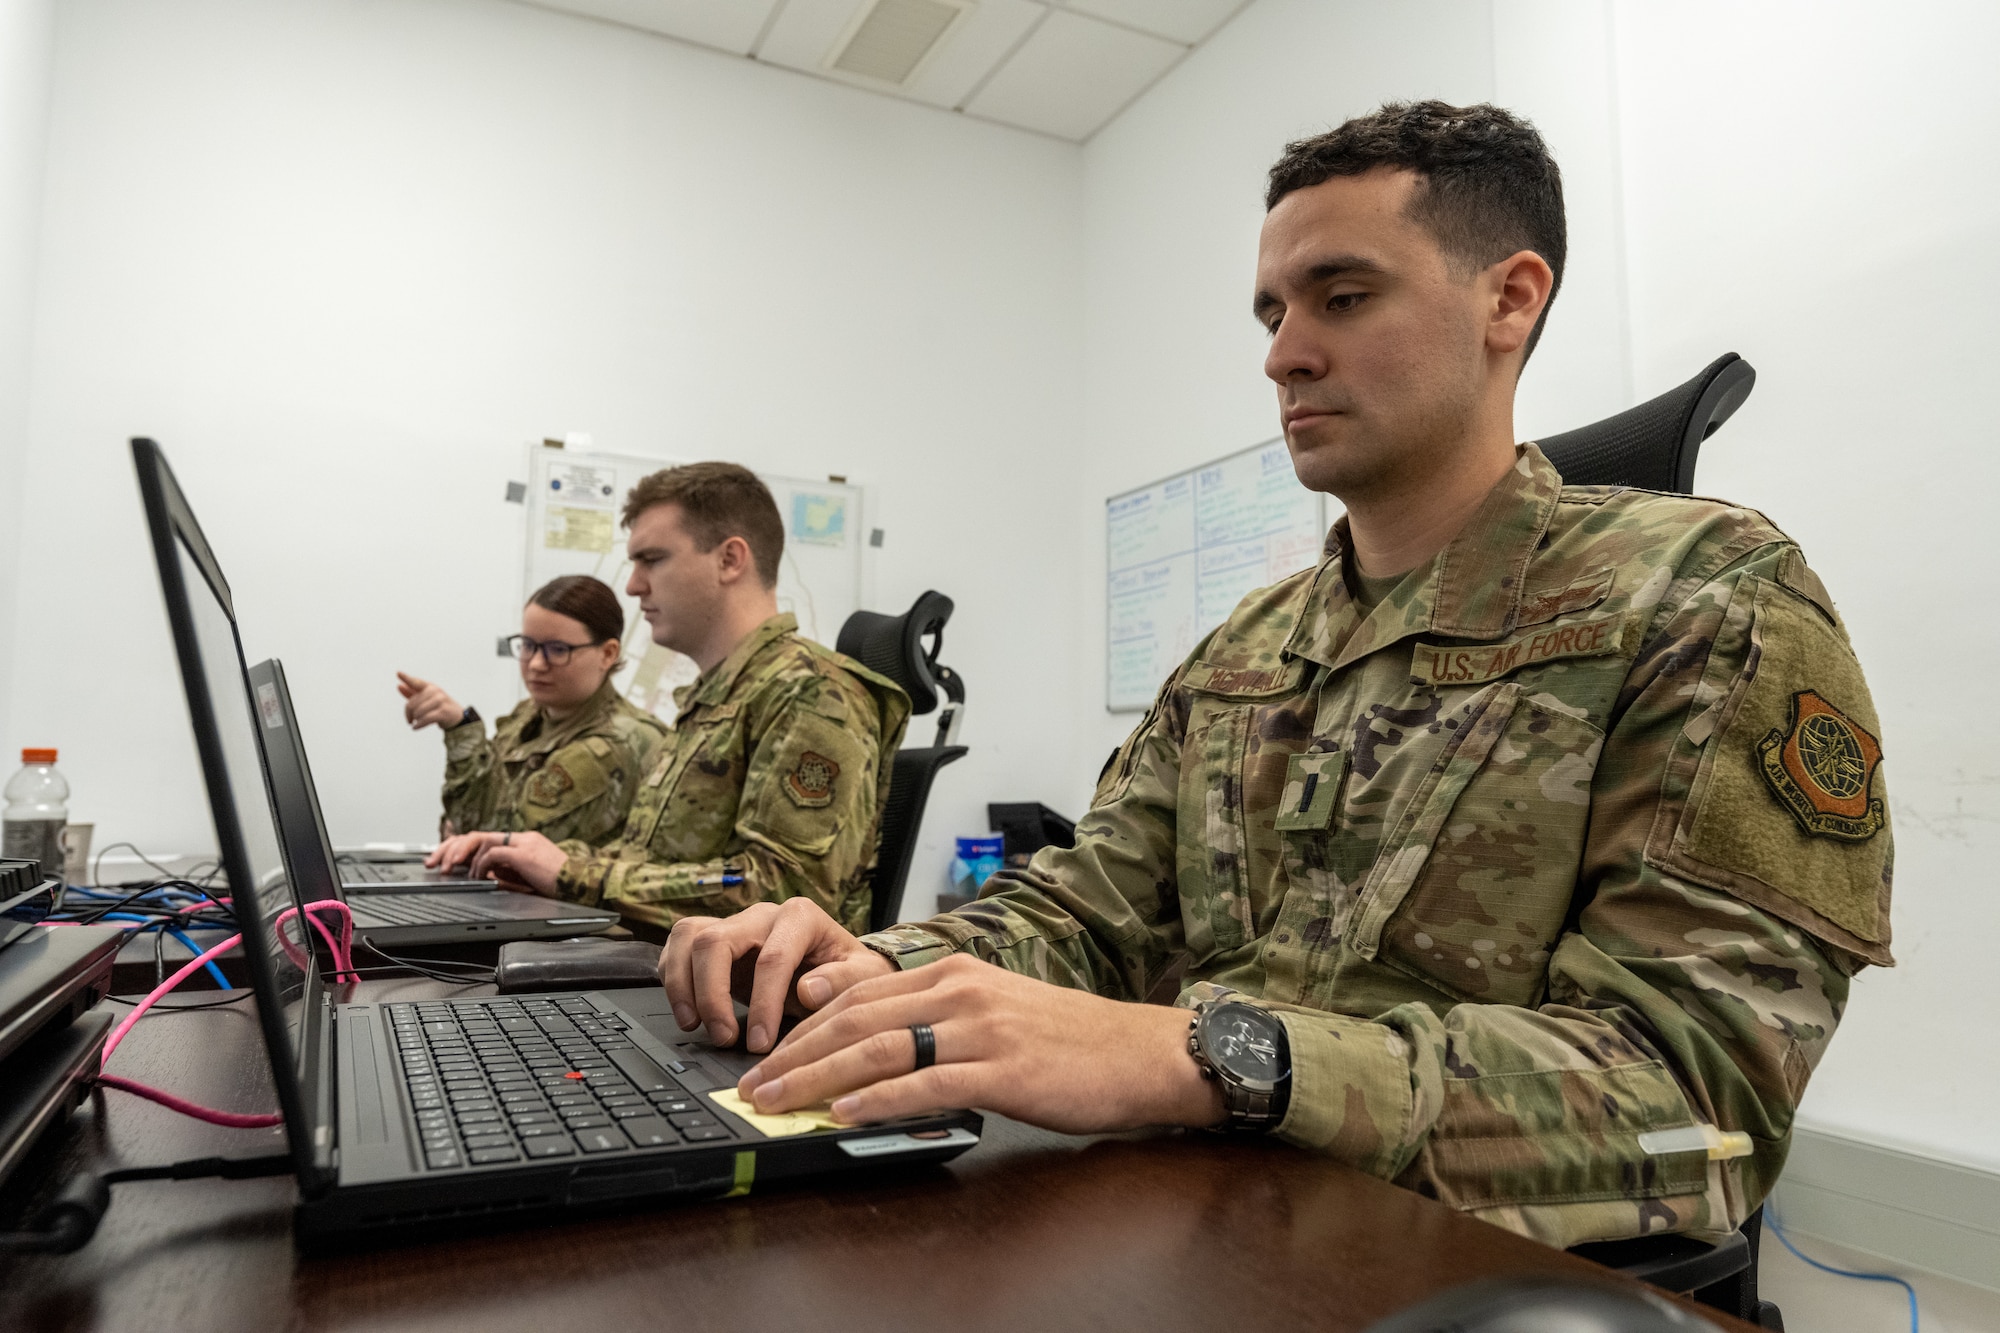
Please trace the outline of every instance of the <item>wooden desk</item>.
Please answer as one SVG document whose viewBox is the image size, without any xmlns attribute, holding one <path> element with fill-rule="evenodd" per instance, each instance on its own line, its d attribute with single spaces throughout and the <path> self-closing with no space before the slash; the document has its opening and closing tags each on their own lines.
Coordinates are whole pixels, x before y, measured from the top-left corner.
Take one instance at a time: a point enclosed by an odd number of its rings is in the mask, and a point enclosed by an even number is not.
<svg viewBox="0 0 2000 1333">
<path fill-rule="evenodd" d="M 1483 1275 L 1538 1273 L 1604 1277 L 1602 1270 L 1331 1162 L 1276 1143 L 1170 1132 L 1092 1140 L 1055 1135 L 989 1116 L 985 1142 L 949 1166 L 857 1183 L 801 1186 L 733 1200 L 324 1259 L 300 1259 L 290 1244 L 291 1179 L 120 1184 L 96 1239 L 76 1255 L 0 1260 L 0 1328 L 11 1330 L 404 1330 L 723 1329 L 735 1331 L 1149 1329 L 1356 1329 L 1436 1292 Z M 223 1152 L 246 1157 L 279 1149 L 279 1130 L 221 1130 L 121 1093 L 104 1090 L 58 1143 L 46 1146 L 0 1211 L 0 1227 L 9 1227 L 79 1161 L 150 1165 Z M 249 1003 L 143 1020 L 116 1058 L 118 1071 L 233 1110 L 275 1106 Z M 420 980 L 387 980 L 359 988 L 368 1000 L 484 993 Z M 1720 1327 L 1748 1328 L 1705 1311 Z"/>
</svg>

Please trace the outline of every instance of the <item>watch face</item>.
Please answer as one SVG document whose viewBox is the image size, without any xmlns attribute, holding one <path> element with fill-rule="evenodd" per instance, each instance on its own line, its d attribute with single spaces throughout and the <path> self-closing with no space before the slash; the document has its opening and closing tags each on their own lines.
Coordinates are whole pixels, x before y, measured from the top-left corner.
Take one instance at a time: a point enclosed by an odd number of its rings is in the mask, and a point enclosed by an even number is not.
<svg viewBox="0 0 2000 1333">
<path fill-rule="evenodd" d="M 1278 1043 L 1278 1020 L 1247 1006 L 1232 1005 L 1209 1016 L 1204 1026 L 1204 1045 L 1211 1058 L 1239 1080 L 1268 1084 L 1275 1083 L 1285 1072 L 1281 1067 Z"/>
</svg>

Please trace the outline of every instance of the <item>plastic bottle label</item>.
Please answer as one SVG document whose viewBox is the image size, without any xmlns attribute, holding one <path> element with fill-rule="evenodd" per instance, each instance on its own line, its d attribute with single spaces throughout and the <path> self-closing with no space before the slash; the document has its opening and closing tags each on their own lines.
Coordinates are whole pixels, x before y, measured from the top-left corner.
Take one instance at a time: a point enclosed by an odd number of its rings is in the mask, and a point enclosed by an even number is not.
<svg viewBox="0 0 2000 1333">
<path fill-rule="evenodd" d="M 39 863 L 41 875 L 62 876 L 64 861 L 62 839 L 65 822 L 61 820 L 5 820 L 4 833 L 0 838 L 0 854 L 10 859 L 33 860 Z"/>
</svg>

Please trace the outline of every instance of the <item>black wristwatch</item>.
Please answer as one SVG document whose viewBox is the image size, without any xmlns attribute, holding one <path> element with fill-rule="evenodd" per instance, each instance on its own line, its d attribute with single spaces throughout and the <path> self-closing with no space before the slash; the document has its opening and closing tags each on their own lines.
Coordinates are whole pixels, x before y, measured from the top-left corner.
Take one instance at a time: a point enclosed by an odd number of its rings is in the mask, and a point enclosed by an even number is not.
<svg viewBox="0 0 2000 1333">
<path fill-rule="evenodd" d="M 1223 1128 L 1265 1131 L 1284 1120 L 1292 1085 L 1287 1032 L 1276 1014 L 1250 1004 L 1228 1001 L 1198 1005 L 1189 1028 L 1188 1049 L 1205 1077 L 1220 1083 L 1227 1115 Z"/>
<path fill-rule="evenodd" d="M 460 718 L 454 726 L 462 726 L 474 723 L 478 723 L 483 720 L 475 708 L 471 706 L 466 706 L 463 711 Z"/>
</svg>

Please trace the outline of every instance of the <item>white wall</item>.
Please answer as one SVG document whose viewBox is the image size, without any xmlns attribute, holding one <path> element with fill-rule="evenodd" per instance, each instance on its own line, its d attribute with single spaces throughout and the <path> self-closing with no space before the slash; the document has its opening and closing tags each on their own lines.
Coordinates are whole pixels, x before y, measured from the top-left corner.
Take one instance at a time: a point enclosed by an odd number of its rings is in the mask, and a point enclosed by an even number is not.
<svg viewBox="0 0 2000 1333">
<path fill-rule="evenodd" d="M 0 0 L 0 626 L 10 631 L 14 625 L 21 549 L 18 524 L 22 506 L 21 479 L 27 456 L 30 352 L 38 236 L 41 213 L 51 72 L 54 0 Z M 35 740 L 19 741 L 11 730 L 0 731 L 0 761 L 5 761 L 22 745 L 46 744 Z M 10 696 L 12 659 L 0 651 L 0 702 Z"/>
<path fill-rule="evenodd" d="M 1992 147 L 1999 138 L 2000 11 L 1976 0 L 1889 5 L 1849 0 L 1743 5 L 1706 0 L 1667 7 L 1621 2 L 1616 15 L 1636 388 L 1658 393 L 1722 350 L 1740 351 L 1760 372 L 1755 394 L 1702 456 L 1701 488 L 1762 509 L 1799 541 L 1840 605 L 1881 714 L 1897 850 L 1895 970 L 1867 972 L 1801 1111 L 1806 1124 L 2000 1168 L 1991 1107 L 2000 1096 L 2000 993 L 1991 984 L 1993 940 L 2000 937 L 2000 756 L 1982 667 L 2000 656 L 2000 631 L 1989 609 L 2000 594 L 2000 534 L 1991 517 L 2000 489 L 1993 393 L 1993 311 L 2000 298 L 2000 193 Z"/>
<path fill-rule="evenodd" d="M 154 850 L 212 845 L 124 440 L 147 433 L 164 443 L 235 586 L 248 654 L 287 660 L 335 839 L 421 838 L 435 826 L 442 745 L 403 727 L 392 671 L 403 666 L 435 677 L 493 714 L 515 700 L 513 677 L 490 645 L 518 624 L 520 509 L 500 502 L 527 440 L 585 429 L 602 448 L 732 459 L 787 475 L 842 473 L 864 486 L 887 539 L 874 572 L 879 605 L 896 610 L 933 585 L 958 599 L 947 657 L 969 680 L 968 759 L 940 776 L 907 907 L 927 913 L 956 833 L 985 831 L 984 801 L 1044 794 L 1044 775 L 1072 768 L 1067 728 L 1045 723 L 1044 699 L 1068 695 L 1075 541 L 1046 484 L 1077 438 L 1078 153 L 1074 147 L 726 58 L 589 20 L 485 0 L 265 4 L 255 0 L 69 0 L 60 11 L 24 536 L 37 555 L 19 610 L 9 734 L 62 746 L 76 817 Z"/>
</svg>

